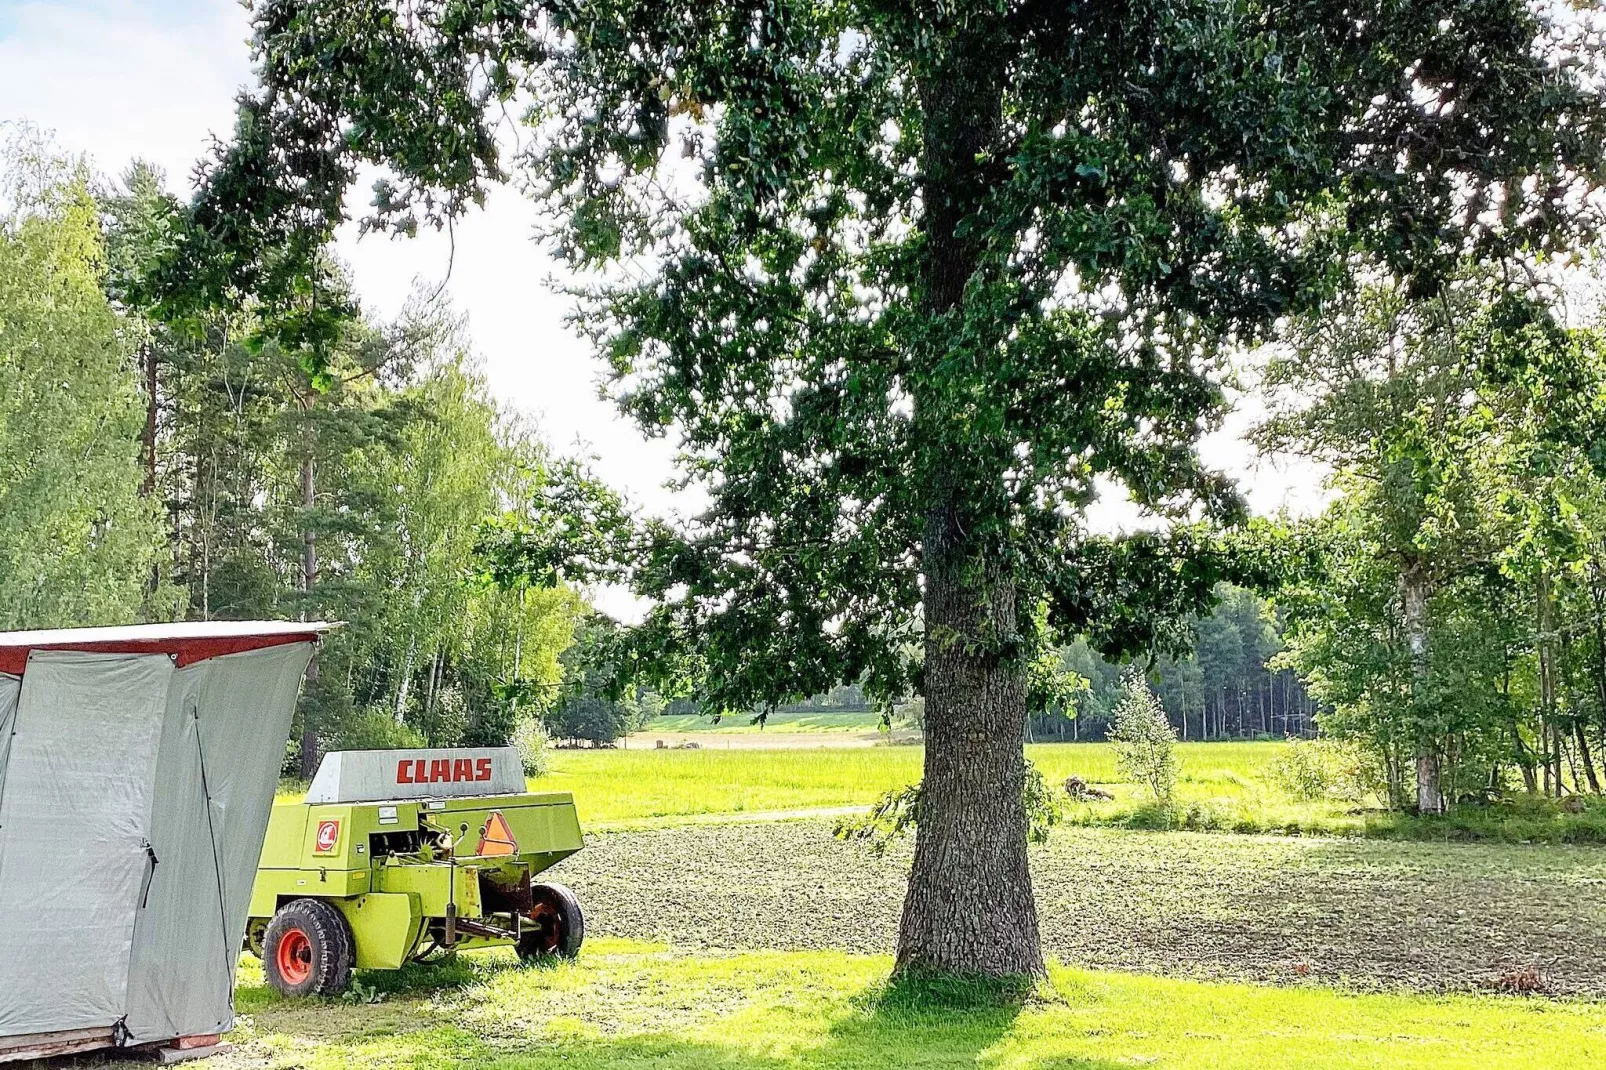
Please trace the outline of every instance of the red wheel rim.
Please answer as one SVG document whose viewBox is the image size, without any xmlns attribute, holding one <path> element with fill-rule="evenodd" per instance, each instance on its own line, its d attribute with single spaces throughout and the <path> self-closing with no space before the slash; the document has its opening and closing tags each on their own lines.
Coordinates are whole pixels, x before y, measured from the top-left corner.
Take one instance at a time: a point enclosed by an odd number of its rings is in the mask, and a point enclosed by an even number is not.
<svg viewBox="0 0 1606 1070">
<path fill-rule="evenodd" d="M 537 904 L 528 917 L 535 929 L 538 941 L 537 945 L 540 951 L 547 954 L 555 953 L 559 947 L 562 919 L 549 904 Z"/>
<path fill-rule="evenodd" d="M 275 954 L 275 962 L 281 978 L 289 985 L 299 985 L 311 975 L 311 943 L 305 932 L 293 927 L 285 932 L 278 943 Z"/>
</svg>

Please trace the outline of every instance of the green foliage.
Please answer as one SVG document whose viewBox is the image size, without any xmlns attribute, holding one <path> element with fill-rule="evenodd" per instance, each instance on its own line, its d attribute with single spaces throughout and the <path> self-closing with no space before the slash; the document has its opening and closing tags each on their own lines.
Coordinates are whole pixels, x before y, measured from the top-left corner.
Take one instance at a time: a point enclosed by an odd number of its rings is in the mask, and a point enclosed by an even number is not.
<svg viewBox="0 0 1606 1070">
<path fill-rule="evenodd" d="M 837 838 L 862 843 L 873 855 L 884 855 L 888 848 L 910 829 L 917 826 L 922 795 L 922 784 L 915 783 L 887 791 L 874 802 L 866 814 L 840 819 L 835 826 L 834 833 Z"/>
<path fill-rule="evenodd" d="M 1294 798 L 1307 801 L 1335 798 L 1358 803 L 1373 797 L 1386 799 L 1387 781 L 1371 751 L 1361 745 L 1332 740 L 1291 738 L 1272 771 L 1276 782 Z"/>
<path fill-rule="evenodd" d="M 427 741 L 418 731 L 403 723 L 399 723 L 386 710 L 366 708 L 342 719 L 335 727 L 326 742 L 331 750 L 378 750 L 415 748 L 427 745 Z"/>
<path fill-rule="evenodd" d="M 1282 787 L 1293 797 L 1307 801 L 1314 801 L 1326 797 L 1332 789 L 1334 779 L 1330 763 L 1316 741 L 1290 740 L 1290 746 L 1276 766 L 1275 775 Z"/>
<path fill-rule="evenodd" d="M 543 716 L 548 730 L 555 739 L 607 745 L 645 725 L 663 709 L 663 700 L 656 694 L 629 681 L 619 625 L 604 614 L 591 612 L 576 620 L 573 645 L 562 654 L 563 677 L 561 691 L 552 707 Z"/>
<path fill-rule="evenodd" d="M 1179 766 L 1175 751 L 1176 738 L 1162 707 L 1139 672 L 1130 672 L 1125 679 L 1121 699 L 1114 707 L 1109 739 L 1115 751 L 1117 766 L 1123 774 L 1145 785 L 1158 805 L 1169 806 L 1173 799 Z"/>
<path fill-rule="evenodd" d="M 107 251 L 86 165 L 61 157 L 36 133 L 25 127 L 0 146 L 0 459 L 0 629 L 123 623 L 149 615 L 163 620 L 173 614 L 172 591 L 151 581 L 163 542 L 159 502 L 143 492 L 137 436 L 145 418 L 134 357 L 141 340 L 137 327 L 122 319 L 106 295 Z"/>
<path fill-rule="evenodd" d="M 190 223 L 151 168 L 138 164 L 103 198 L 111 266 L 105 285 L 121 305 L 123 325 L 141 338 L 145 394 L 156 423 L 149 447 L 151 496 L 167 505 L 168 546 L 143 576 L 181 593 L 179 615 L 202 619 L 305 616 L 346 621 L 323 645 L 298 716 L 299 757 L 310 763 L 321 747 L 390 738 L 444 745 L 507 743 L 521 715 L 543 712 L 556 698 L 564 670 L 557 657 L 571 643 L 581 601 L 560 583 L 498 585 L 478 552 L 487 520 L 538 531 L 559 527 L 551 476 L 575 467 L 551 456 L 532 428 L 492 399 L 461 319 L 439 301 L 415 297 L 393 323 L 371 322 L 357 315 L 338 267 L 319 259 L 297 312 L 253 292 L 221 305 L 174 306 L 165 275 Z M 134 458 L 136 429 L 129 428 L 124 446 Z"/>
<path fill-rule="evenodd" d="M 545 776 L 550 768 L 550 756 L 548 752 L 551 736 L 544 722 L 536 716 L 520 718 L 510 742 L 517 748 L 525 775 L 531 778 Z"/>
<path fill-rule="evenodd" d="M 1343 495 L 1305 535 L 1322 557 L 1322 568 L 1290 584 L 1280 599 L 1291 621 L 1290 644 L 1279 663 L 1297 669 L 1328 710 L 1322 723 L 1331 735 L 1362 742 L 1383 768 L 1389 802 L 1402 806 L 1430 796 L 1434 777 L 1449 800 L 1502 794 L 1521 782 L 1529 791 L 1598 790 L 1597 759 L 1606 738 L 1606 651 L 1598 560 L 1606 523 L 1600 478 L 1581 440 L 1547 430 L 1558 406 L 1582 416 L 1581 399 L 1606 397 L 1606 371 L 1596 327 L 1563 330 L 1543 290 L 1513 298 L 1501 277 L 1471 268 L 1433 300 L 1414 299 L 1397 284 L 1375 283 L 1348 297 L 1323 321 L 1306 324 L 1306 345 L 1270 370 L 1271 379 L 1302 394 L 1262 430 L 1267 445 L 1298 449 L 1338 467 L 1334 485 Z M 1564 384 L 1570 401 L 1553 396 Z"/>
<path fill-rule="evenodd" d="M 545 721 L 552 736 L 560 740 L 610 744 L 627 732 L 630 726 L 628 713 L 620 703 L 604 698 L 585 695 L 563 697 L 545 716 Z"/>
<path fill-rule="evenodd" d="M 924 785 L 916 783 L 889 790 L 876 799 L 865 814 L 841 818 L 833 828 L 836 838 L 864 844 L 875 856 L 881 856 L 908 831 L 918 826 Z M 1028 841 L 1035 843 L 1046 843 L 1052 828 L 1061 821 L 1057 798 L 1040 771 L 1031 761 L 1026 760 L 1023 795 L 1028 823 Z"/>
</svg>

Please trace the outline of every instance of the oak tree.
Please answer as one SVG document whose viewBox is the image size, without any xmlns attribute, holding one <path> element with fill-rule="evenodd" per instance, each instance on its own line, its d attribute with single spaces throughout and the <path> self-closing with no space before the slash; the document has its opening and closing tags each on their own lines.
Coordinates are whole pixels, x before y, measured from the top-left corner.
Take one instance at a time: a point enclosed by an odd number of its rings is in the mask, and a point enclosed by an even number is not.
<svg viewBox="0 0 1606 1070">
<path fill-rule="evenodd" d="M 448 223 L 515 171 L 548 212 L 548 238 L 578 268 L 598 269 L 576 316 L 609 364 L 615 397 L 649 434 L 677 437 L 687 478 L 707 490 L 708 509 L 682 529 L 658 529 L 636 582 L 661 601 L 638 636 L 647 649 L 696 649 L 705 703 L 730 709 L 860 681 L 877 693 L 923 692 L 927 741 L 919 832 L 899 937 L 899 968 L 1004 975 L 1042 970 L 1022 798 L 1029 666 L 1053 631 L 1087 632 L 1112 652 L 1147 644 L 1158 624 L 1208 598 L 1226 560 L 1206 535 L 1092 540 L 1083 515 L 1104 482 L 1158 516 L 1229 522 L 1242 514 L 1231 483 L 1200 464 L 1194 446 L 1222 409 L 1221 363 L 1366 260 L 1426 293 L 1458 258 L 1565 249 L 1592 226 L 1606 115 L 1588 16 L 1549 18 L 1521 0 L 1143 0 L 1095 4 L 1015 0 L 262 0 L 254 6 L 260 85 L 242 99 L 237 137 L 212 160 L 195 212 L 202 277 L 294 292 L 298 257 L 332 234 L 361 167 L 381 167 L 366 225 L 403 233 Z"/>
</svg>

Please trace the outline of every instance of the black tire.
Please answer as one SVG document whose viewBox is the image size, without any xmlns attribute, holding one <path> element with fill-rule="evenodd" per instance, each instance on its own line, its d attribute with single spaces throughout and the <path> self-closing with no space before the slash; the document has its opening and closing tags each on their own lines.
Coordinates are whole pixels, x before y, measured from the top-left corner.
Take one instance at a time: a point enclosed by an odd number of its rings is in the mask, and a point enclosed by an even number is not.
<svg viewBox="0 0 1606 1070">
<path fill-rule="evenodd" d="M 556 957 L 571 959 L 577 957 L 584 939 L 584 915 L 578 900 L 569 887 L 554 883 L 540 883 L 532 886 L 533 909 L 517 944 L 517 951 L 521 959 L 528 961 Z"/>
<path fill-rule="evenodd" d="M 281 906 L 268 924 L 263 940 L 263 964 L 267 982 L 284 997 L 335 995 L 344 990 L 350 982 L 354 956 L 354 939 L 345 918 L 335 906 L 318 899 L 298 899 Z"/>
</svg>

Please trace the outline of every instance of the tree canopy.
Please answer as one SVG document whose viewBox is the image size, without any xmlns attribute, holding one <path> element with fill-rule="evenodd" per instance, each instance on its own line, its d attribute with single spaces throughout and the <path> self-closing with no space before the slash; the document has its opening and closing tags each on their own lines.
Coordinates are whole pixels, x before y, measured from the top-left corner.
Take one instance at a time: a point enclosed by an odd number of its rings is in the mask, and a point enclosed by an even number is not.
<svg viewBox="0 0 1606 1070">
<path fill-rule="evenodd" d="M 364 225 L 405 233 L 450 222 L 510 171 L 497 126 L 522 107 L 527 138 L 511 162 L 549 214 L 548 238 L 579 268 L 599 269 L 575 316 L 609 364 L 615 396 L 649 434 L 673 434 L 712 505 L 683 530 L 657 529 L 636 583 L 660 602 L 639 636 L 645 651 L 696 651 L 707 702 L 717 708 L 801 696 L 852 679 L 883 695 L 922 691 L 928 742 L 920 833 L 898 949 L 901 967 L 1001 974 L 1041 970 L 1025 847 L 1021 742 L 1032 663 L 1059 628 L 1098 631 L 1113 652 L 1139 645 L 1208 598 L 1235 565 L 1208 532 L 1146 537 L 1131 545 L 1091 538 L 1082 511 L 1112 484 L 1157 517 L 1232 523 L 1243 515 L 1233 487 L 1199 462 L 1194 445 L 1219 417 L 1225 354 L 1268 337 L 1282 318 L 1316 304 L 1363 262 L 1428 294 L 1464 259 L 1560 253 L 1597 229 L 1606 127 L 1596 36 L 1515 0 L 1190 0 L 1072 5 L 1010 0 L 923 4 L 802 0 L 419 0 L 403 8 L 360 0 L 265 0 L 253 7 L 261 85 L 243 98 L 236 137 L 205 170 L 187 291 L 296 294 L 306 252 L 333 233 L 360 167 L 384 167 Z"/>
</svg>

